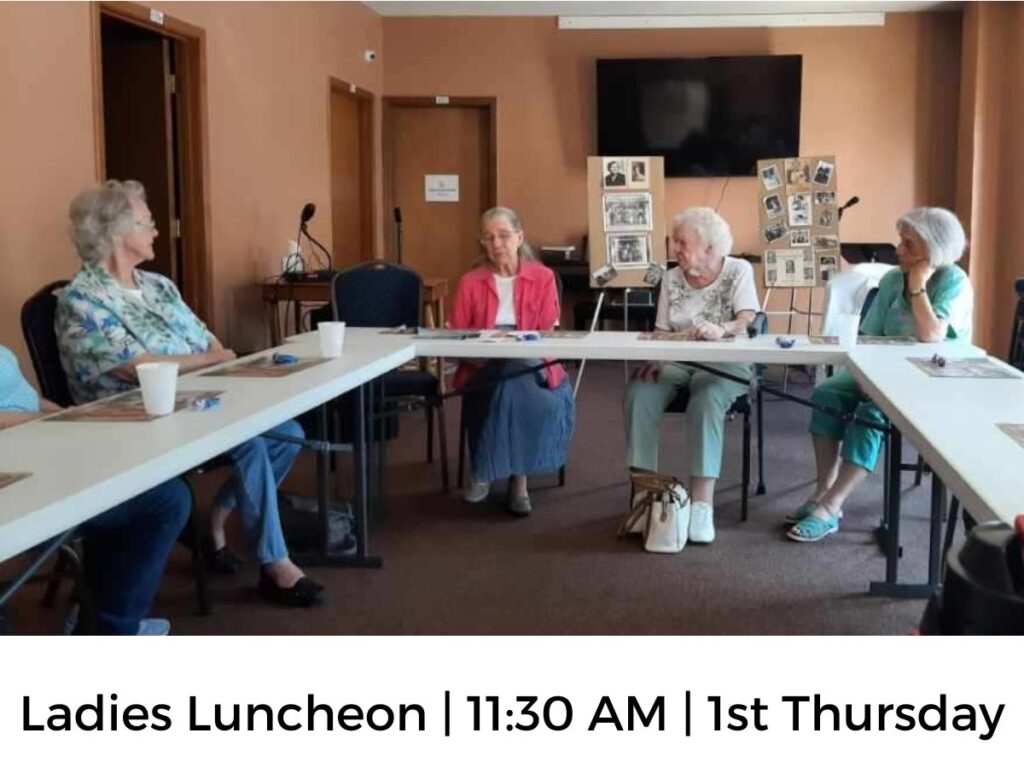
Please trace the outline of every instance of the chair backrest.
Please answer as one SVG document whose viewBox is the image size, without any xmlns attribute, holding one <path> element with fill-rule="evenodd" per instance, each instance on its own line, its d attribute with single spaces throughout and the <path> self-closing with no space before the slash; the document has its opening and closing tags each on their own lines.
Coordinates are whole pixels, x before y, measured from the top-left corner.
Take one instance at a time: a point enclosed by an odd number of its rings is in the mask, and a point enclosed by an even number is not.
<svg viewBox="0 0 1024 768">
<path fill-rule="evenodd" d="M 860 320 L 861 324 L 867 316 L 870 309 L 878 293 L 878 286 L 869 289 L 866 295 L 860 311 Z"/>
<path fill-rule="evenodd" d="M 54 324 L 55 315 L 59 292 L 67 285 L 69 281 L 56 281 L 42 288 L 24 303 L 21 312 L 21 321 L 23 334 L 40 388 L 43 397 L 63 407 L 67 407 L 73 404 L 65 373 L 61 364 Z"/>
<path fill-rule="evenodd" d="M 1010 348 L 1008 358 L 1009 363 L 1019 369 L 1024 370 L 1024 278 L 1018 278 L 1015 283 L 1015 288 L 1018 298 L 1013 321 Z"/>
<path fill-rule="evenodd" d="M 422 279 L 417 272 L 404 266 L 382 261 L 372 261 L 357 265 L 336 274 L 332 280 L 331 298 L 334 319 L 355 327 L 394 327 L 402 325 L 412 328 L 420 326 L 423 285 Z"/>
</svg>

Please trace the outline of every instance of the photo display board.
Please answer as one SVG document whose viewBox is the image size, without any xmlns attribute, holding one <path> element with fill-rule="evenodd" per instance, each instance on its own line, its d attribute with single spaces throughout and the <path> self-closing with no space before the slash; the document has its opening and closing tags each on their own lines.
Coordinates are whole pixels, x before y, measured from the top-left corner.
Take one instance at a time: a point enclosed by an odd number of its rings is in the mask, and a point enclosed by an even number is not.
<svg viewBox="0 0 1024 768">
<path fill-rule="evenodd" d="M 764 284 L 766 288 L 778 287 L 791 288 L 813 287 L 827 283 L 841 267 L 836 165 L 834 156 L 813 156 L 809 157 L 758 160 L 758 204 L 760 237 L 764 255 Z"/>
<path fill-rule="evenodd" d="M 631 157 L 588 157 L 588 204 L 590 284 L 592 288 L 619 287 L 625 288 L 654 287 L 659 283 L 665 267 L 664 163 L 662 157 L 635 156 Z"/>
</svg>

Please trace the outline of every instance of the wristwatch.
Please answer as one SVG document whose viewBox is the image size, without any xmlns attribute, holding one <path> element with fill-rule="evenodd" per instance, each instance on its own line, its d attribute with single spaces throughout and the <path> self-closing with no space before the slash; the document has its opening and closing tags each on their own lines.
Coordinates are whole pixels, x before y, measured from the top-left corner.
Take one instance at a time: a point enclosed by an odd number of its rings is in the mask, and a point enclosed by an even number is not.
<svg viewBox="0 0 1024 768">
<path fill-rule="evenodd" d="M 908 291 L 908 297 L 913 298 L 922 294 L 926 293 L 926 288 L 922 288 L 916 291 Z"/>
</svg>

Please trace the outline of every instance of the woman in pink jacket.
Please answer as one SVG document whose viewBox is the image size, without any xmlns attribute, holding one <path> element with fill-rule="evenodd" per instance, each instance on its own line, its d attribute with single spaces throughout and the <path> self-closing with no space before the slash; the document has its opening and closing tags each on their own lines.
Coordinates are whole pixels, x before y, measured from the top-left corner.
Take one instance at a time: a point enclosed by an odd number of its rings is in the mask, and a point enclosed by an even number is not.
<svg viewBox="0 0 1024 768">
<path fill-rule="evenodd" d="M 511 512 L 524 516 L 531 512 L 526 476 L 556 471 L 565 464 L 575 422 L 575 406 L 564 369 L 555 364 L 536 372 L 525 372 L 542 361 L 526 360 L 462 361 L 452 383 L 456 389 L 469 387 L 463 399 L 463 422 L 467 425 L 471 462 L 471 480 L 465 491 L 465 500 L 475 503 L 487 499 L 492 481 L 511 477 L 508 502 Z M 460 280 L 449 326 L 467 330 L 502 329 L 525 331 L 549 331 L 556 325 L 561 311 L 554 273 L 536 261 L 525 239 L 518 216 L 512 209 L 497 207 L 482 214 L 480 242 L 486 257 Z"/>
</svg>

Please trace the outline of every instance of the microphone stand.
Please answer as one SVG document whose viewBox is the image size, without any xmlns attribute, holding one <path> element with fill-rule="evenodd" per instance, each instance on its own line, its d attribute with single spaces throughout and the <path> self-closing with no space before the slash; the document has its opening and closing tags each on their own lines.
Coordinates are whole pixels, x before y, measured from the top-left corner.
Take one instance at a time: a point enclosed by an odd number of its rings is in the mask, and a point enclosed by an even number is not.
<svg viewBox="0 0 1024 768">
<path fill-rule="evenodd" d="M 331 252 L 327 249 L 315 238 L 309 232 L 305 223 L 300 226 L 300 232 L 306 235 L 307 239 L 313 244 L 318 247 L 327 258 L 327 270 L 320 270 L 325 273 L 326 279 L 330 279 L 330 277 L 333 273 L 333 260 Z"/>
</svg>

